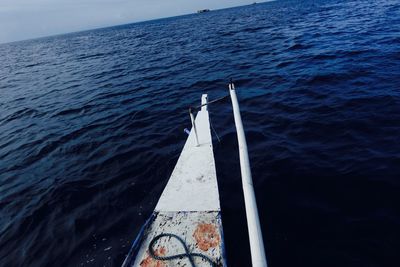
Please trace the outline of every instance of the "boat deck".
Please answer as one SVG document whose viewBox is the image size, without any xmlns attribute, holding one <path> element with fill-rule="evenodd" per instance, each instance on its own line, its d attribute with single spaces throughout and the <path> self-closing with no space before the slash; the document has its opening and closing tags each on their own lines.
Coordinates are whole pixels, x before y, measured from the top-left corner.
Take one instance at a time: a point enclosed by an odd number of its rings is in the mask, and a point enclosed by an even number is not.
<svg viewBox="0 0 400 267">
<path fill-rule="evenodd" d="M 123 265 L 124 267 L 131 266 L 145 267 L 150 266 L 164 267 L 169 266 L 226 266 L 224 251 L 223 233 L 220 210 L 219 196 L 208 111 L 205 104 L 197 114 L 195 121 L 199 143 L 197 147 L 195 131 L 192 129 L 170 178 L 159 200 L 154 212 L 133 246 Z M 207 95 L 202 95 L 202 105 L 207 103 Z"/>
</svg>

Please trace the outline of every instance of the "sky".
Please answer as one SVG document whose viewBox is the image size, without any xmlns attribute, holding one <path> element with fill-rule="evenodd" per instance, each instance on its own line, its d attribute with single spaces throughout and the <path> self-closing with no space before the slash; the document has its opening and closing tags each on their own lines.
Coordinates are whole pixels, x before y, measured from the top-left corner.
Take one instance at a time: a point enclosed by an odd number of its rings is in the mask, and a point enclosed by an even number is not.
<svg viewBox="0 0 400 267">
<path fill-rule="evenodd" d="M 141 21 L 186 14 L 193 13 L 200 9 L 218 9 L 248 4 L 251 4 L 255 0 L 0 0 L 0 43 L 8 42 L 77 31 L 136 22 Z"/>
</svg>

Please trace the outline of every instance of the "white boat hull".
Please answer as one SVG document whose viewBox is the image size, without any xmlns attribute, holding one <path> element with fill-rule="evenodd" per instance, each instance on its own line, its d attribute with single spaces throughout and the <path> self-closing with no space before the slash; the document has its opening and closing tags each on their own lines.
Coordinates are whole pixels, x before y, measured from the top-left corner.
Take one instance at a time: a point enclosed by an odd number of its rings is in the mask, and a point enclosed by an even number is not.
<svg viewBox="0 0 400 267">
<path fill-rule="evenodd" d="M 221 220 L 219 196 L 208 112 L 207 105 L 204 105 L 198 113 L 195 120 L 197 136 L 194 130 L 191 131 L 172 174 L 161 196 L 153 214 L 135 242 L 123 265 L 124 267 L 131 266 L 147 267 L 152 266 L 162 267 L 171 266 L 226 266 L 224 251 L 223 232 Z M 207 103 L 207 95 L 202 95 L 202 105 Z"/>
</svg>

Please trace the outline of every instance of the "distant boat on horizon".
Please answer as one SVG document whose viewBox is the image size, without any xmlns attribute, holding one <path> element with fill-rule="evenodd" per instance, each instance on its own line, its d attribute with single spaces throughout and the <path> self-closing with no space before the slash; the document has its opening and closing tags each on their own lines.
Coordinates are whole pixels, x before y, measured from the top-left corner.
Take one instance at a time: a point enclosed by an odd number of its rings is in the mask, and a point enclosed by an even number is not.
<svg viewBox="0 0 400 267">
<path fill-rule="evenodd" d="M 202 10 L 198 10 L 197 13 L 201 13 L 210 12 L 210 9 L 200 9 Z"/>
</svg>

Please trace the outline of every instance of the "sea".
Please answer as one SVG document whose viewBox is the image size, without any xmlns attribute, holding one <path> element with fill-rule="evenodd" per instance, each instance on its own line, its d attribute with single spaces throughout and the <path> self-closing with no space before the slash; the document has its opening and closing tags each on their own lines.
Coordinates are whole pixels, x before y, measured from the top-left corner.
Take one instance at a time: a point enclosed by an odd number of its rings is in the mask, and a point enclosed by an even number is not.
<svg viewBox="0 0 400 267">
<path fill-rule="evenodd" d="M 364 267 L 399 266 L 400 236 L 400 2 L 396 0 L 282 0 L 225 9 L 5 44 L 0 44 L 0 266 L 120 266 L 140 228 L 152 212 L 169 178 L 187 137 L 183 129 L 191 127 L 188 107 L 198 105 L 202 94 L 208 93 L 210 101 L 227 95 L 229 79 L 235 82 L 247 139 L 254 183 L 269 267 L 300 266 L 341 266 Z M 221 204 L 228 266 L 251 266 L 239 164 L 237 140 L 230 99 L 226 98 L 209 106 Z"/>
</svg>

